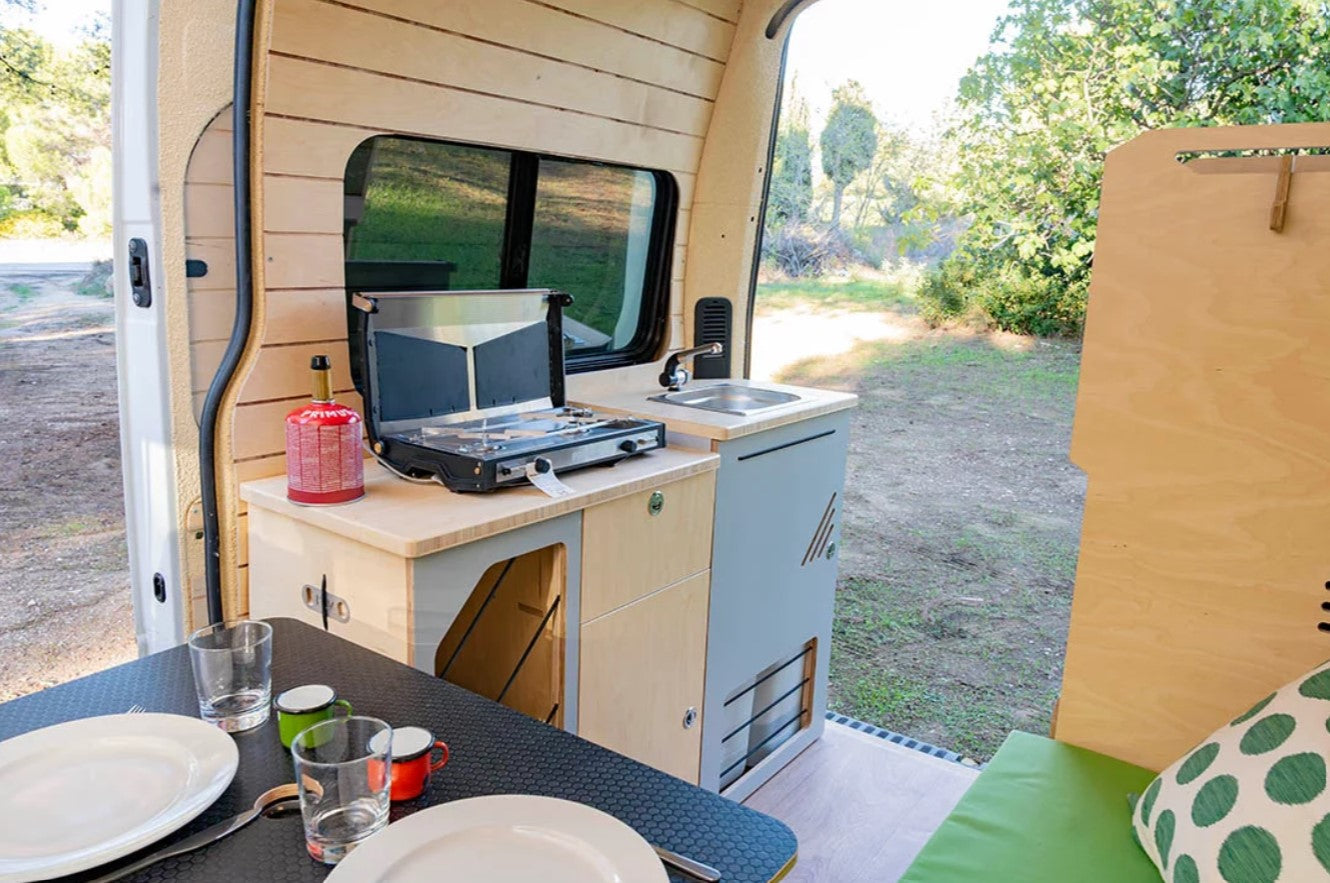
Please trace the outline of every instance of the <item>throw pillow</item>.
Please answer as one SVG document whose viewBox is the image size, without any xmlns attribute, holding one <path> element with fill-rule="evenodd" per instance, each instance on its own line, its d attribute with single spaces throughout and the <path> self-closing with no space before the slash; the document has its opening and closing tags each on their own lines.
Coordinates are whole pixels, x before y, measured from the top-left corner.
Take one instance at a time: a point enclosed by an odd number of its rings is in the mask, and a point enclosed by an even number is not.
<svg viewBox="0 0 1330 883">
<path fill-rule="evenodd" d="M 1137 801 L 1132 814 L 1135 837 L 1168 883 L 1307 883 L 1330 880 L 1330 792 L 1327 788 L 1327 759 L 1330 755 L 1330 663 L 1326 663 L 1271 694 L 1228 724 L 1220 728 L 1155 778 Z"/>
</svg>

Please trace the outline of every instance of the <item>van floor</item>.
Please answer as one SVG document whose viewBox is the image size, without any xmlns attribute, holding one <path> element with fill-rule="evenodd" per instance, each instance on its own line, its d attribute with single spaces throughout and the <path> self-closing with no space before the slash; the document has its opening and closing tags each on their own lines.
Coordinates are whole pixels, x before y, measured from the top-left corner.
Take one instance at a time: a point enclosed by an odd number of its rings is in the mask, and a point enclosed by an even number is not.
<svg viewBox="0 0 1330 883">
<path fill-rule="evenodd" d="M 743 802 L 748 806 L 781 820 L 791 827 L 799 840 L 797 863 L 785 880 L 794 883 L 820 881 L 888 883 L 899 878 L 978 775 L 977 770 L 894 744 L 829 721 L 824 735 Z"/>
</svg>

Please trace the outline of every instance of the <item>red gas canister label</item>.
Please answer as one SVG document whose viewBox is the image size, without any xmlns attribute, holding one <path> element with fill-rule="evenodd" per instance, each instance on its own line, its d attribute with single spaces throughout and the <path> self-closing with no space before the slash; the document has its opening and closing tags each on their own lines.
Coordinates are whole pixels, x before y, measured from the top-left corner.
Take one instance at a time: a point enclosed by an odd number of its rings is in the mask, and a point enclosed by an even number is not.
<svg viewBox="0 0 1330 883">
<path fill-rule="evenodd" d="M 295 502 L 307 504 L 329 504 L 348 502 L 364 495 L 363 458 L 361 446 L 361 418 L 355 411 L 334 403 L 313 402 L 292 411 L 286 418 L 286 441 L 288 484 L 288 498 Z"/>
</svg>

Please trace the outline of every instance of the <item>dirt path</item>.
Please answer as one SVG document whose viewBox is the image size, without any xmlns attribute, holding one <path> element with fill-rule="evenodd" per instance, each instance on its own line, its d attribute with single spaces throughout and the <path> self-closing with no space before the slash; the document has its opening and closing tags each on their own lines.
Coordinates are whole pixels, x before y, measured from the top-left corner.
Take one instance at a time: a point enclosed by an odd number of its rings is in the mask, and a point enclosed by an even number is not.
<svg viewBox="0 0 1330 883">
<path fill-rule="evenodd" d="M 824 311 L 812 319 L 786 309 L 759 311 L 754 333 L 754 365 L 764 365 L 777 380 L 849 389 L 862 397 L 853 418 L 832 666 L 832 709 L 985 760 L 1012 728 L 1046 733 L 1061 676 L 1084 493 L 1084 475 L 1067 458 L 1079 358 L 1078 345 L 1016 337 L 928 331 L 916 318 L 894 312 Z M 860 340 L 830 348 L 827 340 Z M 812 328 L 808 336 L 782 329 Z"/>
<path fill-rule="evenodd" d="M 0 546 L 0 702 L 131 659 L 136 655 L 125 542 L 119 445 L 112 301 L 75 292 L 78 275 L 6 276 L 0 280 L 0 535 L 6 540 Z"/>
</svg>

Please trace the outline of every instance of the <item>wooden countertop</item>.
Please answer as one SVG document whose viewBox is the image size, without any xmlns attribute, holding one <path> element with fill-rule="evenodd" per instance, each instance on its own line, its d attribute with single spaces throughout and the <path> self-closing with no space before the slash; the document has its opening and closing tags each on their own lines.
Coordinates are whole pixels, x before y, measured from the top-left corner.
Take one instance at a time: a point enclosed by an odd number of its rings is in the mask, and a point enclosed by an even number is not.
<svg viewBox="0 0 1330 883">
<path fill-rule="evenodd" d="M 731 440 L 804 420 L 854 407 L 859 399 L 856 395 L 838 391 L 808 388 L 763 381 L 737 380 L 693 380 L 685 388 L 693 389 L 722 384 L 731 384 L 792 393 L 801 397 L 798 401 L 764 410 L 748 416 L 727 414 L 650 400 L 650 396 L 661 395 L 665 390 L 658 386 L 647 389 L 591 395 L 580 399 L 577 404 L 600 411 L 634 415 L 664 422 L 671 431 L 717 441 Z"/>
<path fill-rule="evenodd" d="M 577 493 L 555 499 L 530 486 L 507 488 L 491 493 L 454 493 L 441 486 L 417 484 L 398 479 L 374 462 L 365 462 L 366 497 L 353 503 L 326 507 L 299 506 L 287 500 L 285 475 L 241 484 L 240 495 L 250 506 L 263 508 L 403 557 L 415 558 L 554 517 L 700 473 L 718 469 L 718 455 L 679 447 L 670 447 L 627 458 L 610 467 L 589 467 L 559 477 Z"/>
</svg>

